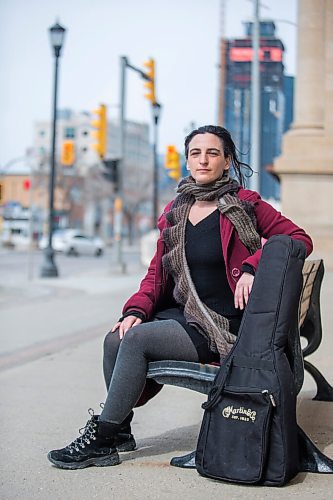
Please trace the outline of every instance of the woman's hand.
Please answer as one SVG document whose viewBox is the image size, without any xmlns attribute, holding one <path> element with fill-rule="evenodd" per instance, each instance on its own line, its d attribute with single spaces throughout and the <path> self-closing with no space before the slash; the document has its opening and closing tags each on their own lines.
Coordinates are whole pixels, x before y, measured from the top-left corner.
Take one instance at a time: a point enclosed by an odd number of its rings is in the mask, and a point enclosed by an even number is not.
<svg viewBox="0 0 333 500">
<path fill-rule="evenodd" d="M 117 322 L 113 327 L 111 331 L 115 333 L 115 330 L 119 328 L 119 335 L 120 339 L 122 339 L 127 331 L 134 326 L 138 325 L 142 323 L 141 319 L 135 316 L 130 315 L 130 316 L 125 317 L 121 322 Z"/>
<path fill-rule="evenodd" d="M 250 274 L 245 272 L 238 281 L 236 287 L 234 297 L 234 302 L 235 308 L 239 308 L 243 310 L 248 302 L 249 296 L 251 292 L 254 279 L 254 276 Z"/>
</svg>

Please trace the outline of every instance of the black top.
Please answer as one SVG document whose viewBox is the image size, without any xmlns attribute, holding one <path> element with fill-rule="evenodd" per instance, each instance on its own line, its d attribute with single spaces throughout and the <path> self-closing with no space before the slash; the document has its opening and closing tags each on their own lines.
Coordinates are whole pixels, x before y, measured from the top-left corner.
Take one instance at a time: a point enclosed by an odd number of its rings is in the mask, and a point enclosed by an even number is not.
<svg viewBox="0 0 333 500">
<path fill-rule="evenodd" d="M 186 226 L 185 237 L 185 252 L 193 283 L 202 302 L 216 312 L 228 318 L 231 332 L 237 335 L 243 312 L 234 307 L 234 296 L 227 280 L 225 264 L 223 257 L 219 226 L 219 210 L 217 209 L 194 226 L 188 219 Z M 192 326 L 187 324 L 181 309 L 173 308 L 158 312 L 155 317 L 159 319 L 175 319 L 186 329 L 197 350 L 200 362 L 219 361 L 219 356 L 209 351 L 208 340 Z"/>
<path fill-rule="evenodd" d="M 227 279 L 225 264 L 223 256 L 219 227 L 219 211 L 217 208 L 215 211 L 194 226 L 188 219 L 186 226 L 185 241 L 185 252 L 193 283 L 202 302 L 216 312 L 224 316 L 230 316 L 239 315 L 239 310 L 235 309 L 234 304 L 234 296 Z"/>
</svg>

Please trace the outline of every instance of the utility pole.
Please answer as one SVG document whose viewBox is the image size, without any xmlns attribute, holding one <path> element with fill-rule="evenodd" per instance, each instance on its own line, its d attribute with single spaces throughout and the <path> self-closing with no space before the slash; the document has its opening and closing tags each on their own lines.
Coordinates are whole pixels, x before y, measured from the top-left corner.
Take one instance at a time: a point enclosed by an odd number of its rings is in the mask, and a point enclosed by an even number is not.
<svg viewBox="0 0 333 500">
<path fill-rule="evenodd" d="M 260 31 L 259 8 L 259 0 L 254 0 L 254 17 L 252 27 L 252 53 L 251 76 L 251 166 L 254 171 L 253 175 L 250 179 L 250 188 L 255 191 L 259 192 L 260 188 L 260 137 L 261 133 L 260 112 L 260 61 L 259 57 L 260 45 Z"/>
<path fill-rule="evenodd" d="M 218 123 L 220 126 L 224 126 L 225 106 L 225 95 L 226 73 L 226 47 L 227 47 L 225 31 L 225 4 L 226 0 L 220 0 L 220 17 L 219 40 L 219 66 L 218 97 Z"/>
</svg>

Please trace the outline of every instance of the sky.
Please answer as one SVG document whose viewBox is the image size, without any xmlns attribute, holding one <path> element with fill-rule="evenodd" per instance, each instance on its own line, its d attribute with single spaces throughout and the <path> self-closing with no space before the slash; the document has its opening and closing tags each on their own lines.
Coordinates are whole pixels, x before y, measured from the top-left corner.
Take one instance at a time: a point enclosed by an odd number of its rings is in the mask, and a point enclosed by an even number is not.
<svg viewBox="0 0 333 500">
<path fill-rule="evenodd" d="M 221 15 L 220 0 L 0 0 L 0 166 L 24 156 L 27 148 L 32 146 L 34 121 L 50 120 L 52 111 L 54 59 L 49 40 L 48 28 L 57 20 L 67 29 L 65 42 L 60 61 L 58 101 L 58 108 L 69 108 L 75 111 L 92 111 L 101 103 L 107 104 L 109 119 L 117 118 L 119 113 L 120 56 L 127 56 L 130 63 L 144 69 L 143 63 L 150 57 L 155 58 L 157 99 L 162 105 L 159 132 L 159 151 L 163 153 L 168 144 L 173 144 L 182 151 L 184 137 L 194 122 L 197 126 L 216 123 L 217 115 L 219 40 L 222 29 L 226 37 L 240 37 L 244 35 L 243 21 L 251 20 L 253 9 L 252 0 L 225 0 L 224 16 Z M 297 5 L 297 0 L 262 0 L 261 17 L 276 20 L 277 34 L 286 45 L 285 62 L 287 74 L 296 75 L 296 25 Z M 151 123 L 150 102 L 144 98 L 143 80 L 134 71 L 127 71 L 126 119 Z"/>
</svg>

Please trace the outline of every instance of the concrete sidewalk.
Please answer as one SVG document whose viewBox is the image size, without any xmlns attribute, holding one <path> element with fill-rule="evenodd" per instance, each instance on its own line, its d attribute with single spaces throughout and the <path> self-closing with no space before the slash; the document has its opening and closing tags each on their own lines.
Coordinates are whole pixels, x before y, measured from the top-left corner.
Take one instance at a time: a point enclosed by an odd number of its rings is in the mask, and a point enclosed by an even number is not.
<svg viewBox="0 0 333 500">
<path fill-rule="evenodd" d="M 80 328 L 87 323 L 86 311 L 91 300 L 91 308 L 101 314 L 97 304 L 111 302 L 108 323 L 118 312 L 118 305 L 138 286 L 139 272 L 126 278 L 114 276 L 111 288 L 104 287 L 101 294 L 96 282 L 102 287 L 102 278 L 88 272 L 73 283 L 53 282 L 48 307 L 51 314 L 55 304 L 74 303 L 78 330 L 64 334 L 62 343 L 54 342 L 47 352 L 42 351 L 34 361 L 27 359 L 0 372 L 0 386 L 2 406 L 0 435 L 1 443 L 0 459 L 1 475 L 0 497 L 4 499 L 117 499 L 196 499 L 221 497 L 250 499 L 279 498 L 326 499 L 330 497 L 333 483 L 331 475 L 300 474 L 283 490 L 264 487 L 249 487 L 226 484 L 200 477 L 195 470 L 177 469 L 169 466 L 170 457 L 194 449 L 202 415 L 201 403 L 206 397 L 180 388 L 166 387 L 149 404 L 136 410 L 133 427 L 139 450 L 121 455 L 123 463 L 118 467 L 92 468 L 76 471 L 64 471 L 52 467 L 46 459 L 47 451 L 67 444 L 78 435 L 78 429 L 84 425 L 88 417 L 87 409 L 92 406 L 98 414 L 98 404 L 106 397 L 102 374 L 102 341 L 105 330 L 98 331 L 98 325 L 94 325 L 95 335 L 80 340 Z M 299 399 L 298 412 L 300 424 L 322 451 L 333 458 L 333 403 L 311 401 L 315 383 L 307 376 Z M 323 341 L 319 350 L 310 359 L 325 375 L 329 381 L 333 382 L 333 367 L 331 361 L 333 346 L 331 327 L 333 319 L 333 273 L 326 273 L 322 291 Z M 38 308 L 38 299 L 24 302 L 25 312 L 31 312 L 31 318 L 24 318 L 17 312 L 15 321 L 23 328 L 33 324 L 33 316 Z M 102 316 L 100 325 L 108 316 Z M 55 292 L 55 288 L 61 291 L 60 295 Z M 51 331 L 56 328 L 49 323 Z"/>
<path fill-rule="evenodd" d="M 32 281 L 17 278 L 11 283 L 2 283 L 0 287 L 0 370 L 5 366 L 12 366 L 16 359 L 20 362 L 28 357 L 32 357 L 35 349 L 37 358 L 40 352 L 55 352 L 69 343 L 104 335 L 116 321 L 121 313 L 124 301 L 136 290 L 145 271 L 138 263 L 133 263 L 128 274 L 122 275 L 116 268 L 112 270 L 100 269 L 89 269 L 73 276 L 55 278 L 37 278 Z"/>
</svg>

